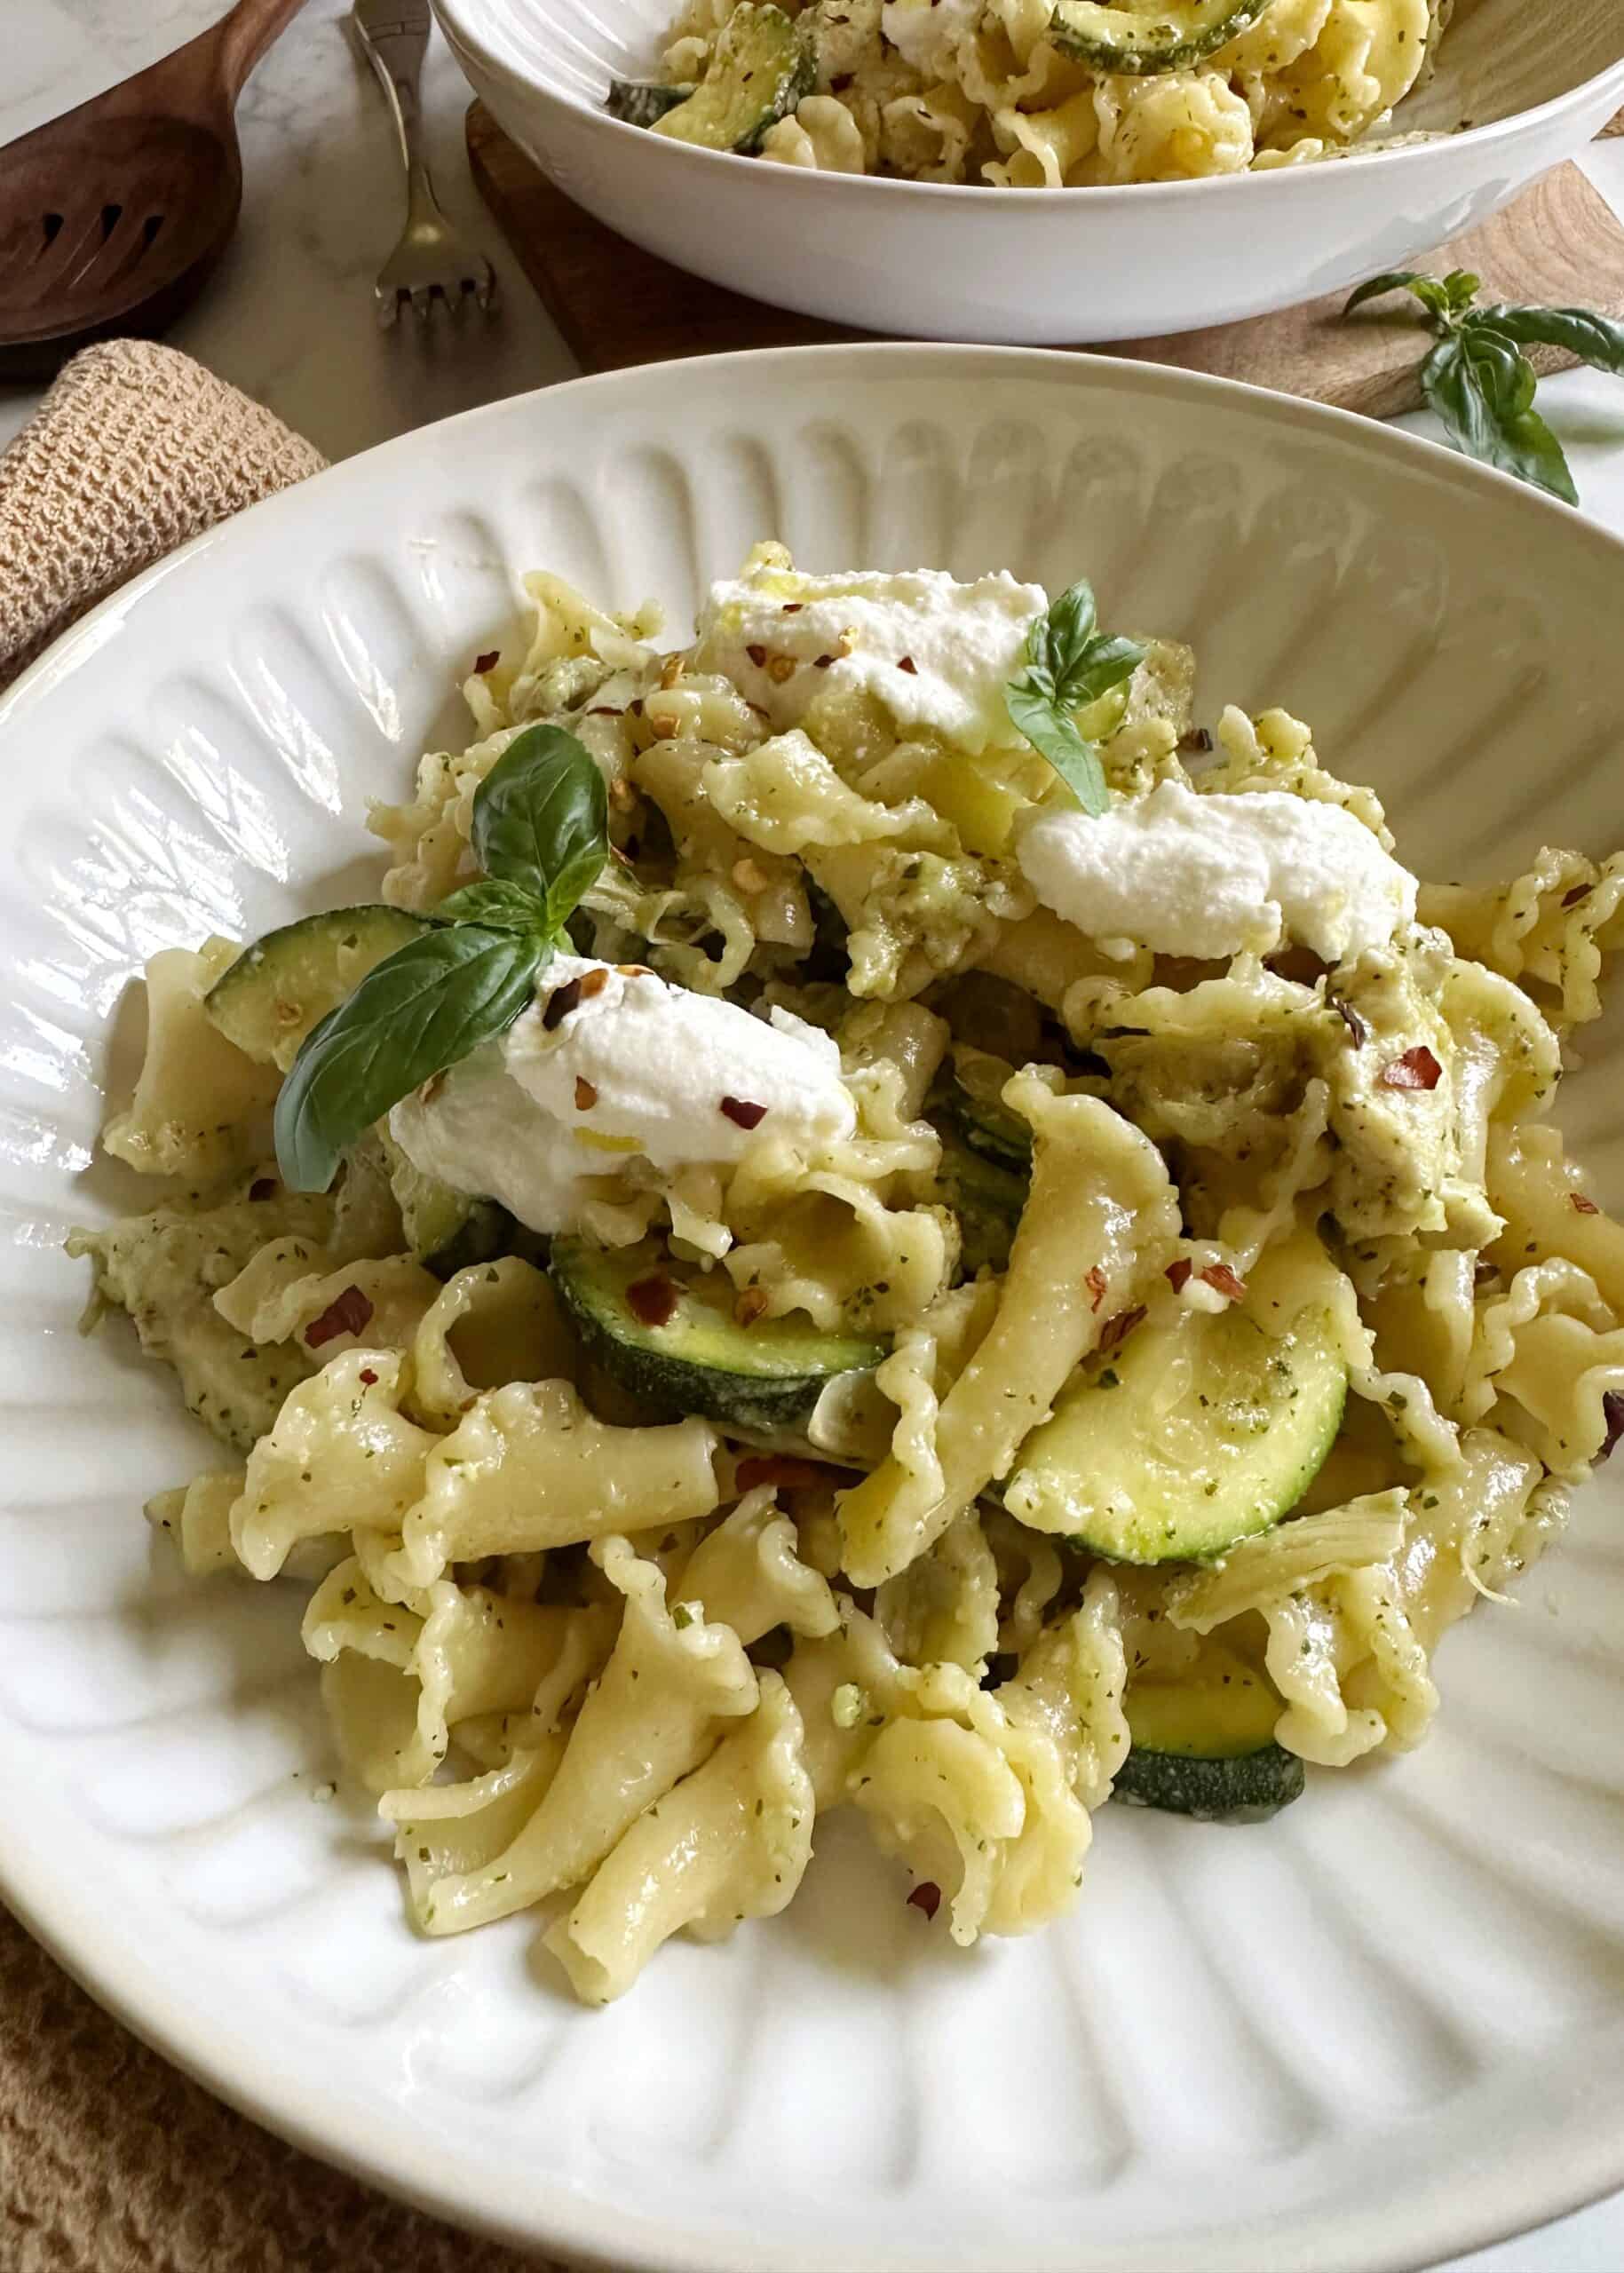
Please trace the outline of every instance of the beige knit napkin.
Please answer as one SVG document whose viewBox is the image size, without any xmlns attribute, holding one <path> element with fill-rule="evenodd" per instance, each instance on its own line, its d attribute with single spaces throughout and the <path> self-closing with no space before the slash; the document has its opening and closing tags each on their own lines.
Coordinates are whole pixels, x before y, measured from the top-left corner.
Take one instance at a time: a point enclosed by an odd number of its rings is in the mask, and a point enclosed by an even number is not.
<svg viewBox="0 0 1624 2273">
<path fill-rule="evenodd" d="M 118 339 L 85 349 L 66 367 L 28 425 L 0 458 L 0 687 L 79 614 L 143 567 L 227 515 L 321 469 L 326 461 L 266 410 L 174 350 L 147 342 Z"/>
<path fill-rule="evenodd" d="M 536 2261 L 455 2232 L 289 2148 L 214 2100 L 103 2014 L 0 1907 L 0 2273 L 537 2273 Z M 65 368 L 31 424 L 0 458 L 0 685 L 83 610 L 154 559 L 234 511 L 321 468 L 321 456 L 260 407 L 172 349 L 119 340 L 86 350 Z"/>
</svg>

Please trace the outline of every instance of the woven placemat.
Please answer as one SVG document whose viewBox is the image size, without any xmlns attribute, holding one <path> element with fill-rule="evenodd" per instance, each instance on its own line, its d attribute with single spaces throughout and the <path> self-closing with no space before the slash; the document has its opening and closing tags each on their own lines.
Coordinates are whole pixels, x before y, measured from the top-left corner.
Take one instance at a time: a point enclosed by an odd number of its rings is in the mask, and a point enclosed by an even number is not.
<svg viewBox="0 0 1624 2273">
<path fill-rule="evenodd" d="M 461 2234 L 315 2162 L 214 2100 L 101 2011 L 0 1908 L 0 2273 L 527 2273 L 539 2262 Z M 0 458 L 0 685 L 89 605 L 188 537 L 322 466 L 321 455 L 258 405 L 172 349 L 117 340 L 90 349 L 65 369 L 31 424 Z"/>
</svg>

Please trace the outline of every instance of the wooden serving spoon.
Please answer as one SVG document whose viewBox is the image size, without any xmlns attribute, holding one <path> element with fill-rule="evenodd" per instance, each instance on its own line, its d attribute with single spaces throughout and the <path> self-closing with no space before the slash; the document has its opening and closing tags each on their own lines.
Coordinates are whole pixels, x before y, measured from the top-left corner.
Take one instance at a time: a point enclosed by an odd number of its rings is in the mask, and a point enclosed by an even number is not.
<svg viewBox="0 0 1624 2273">
<path fill-rule="evenodd" d="M 87 340 L 117 332 L 151 337 L 162 330 L 191 300 L 216 265 L 235 226 L 242 198 L 242 164 L 234 113 L 240 90 L 260 58 L 304 4 L 304 0 L 240 0 L 225 20 L 146 70 L 0 149 L 0 377 L 46 377 Z"/>
</svg>

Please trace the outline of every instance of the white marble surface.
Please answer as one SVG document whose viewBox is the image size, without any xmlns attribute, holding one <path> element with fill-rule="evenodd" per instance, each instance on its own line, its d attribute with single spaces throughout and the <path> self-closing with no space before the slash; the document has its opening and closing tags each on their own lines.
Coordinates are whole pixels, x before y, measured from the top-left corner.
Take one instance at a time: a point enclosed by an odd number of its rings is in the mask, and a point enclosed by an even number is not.
<svg viewBox="0 0 1624 2273">
<path fill-rule="evenodd" d="M 420 334 L 414 324 L 380 332 L 374 317 L 369 283 L 394 236 L 399 202 L 392 137 L 380 93 L 344 32 L 345 0 L 312 0 L 250 82 L 239 110 L 245 165 L 244 217 L 237 240 L 206 297 L 170 336 L 175 343 L 264 401 L 335 458 L 450 413 L 573 375 L 570 356 L 482 210 L 463 156 L 462 123 L 468 93 L 441 43 L 433 42 L 425 75 L 425 107 L 436 186 L 451 217 L 492 252 L 503 276 L 503 305 L 497 318 Z M 0 144 L 153 61 L 222 13 L 222 0 L 0 0 L 7 50 L 0 90 Z M 1568 449 L 1587 511 L 1624 534 L 1624 386 L 1587 372 L 1546 383 L 1541 402 Z M 1618 2273 L 1624 2265 L 1624 2196 L 1532 2235 L 1462 2259 L 1438 2273 Z M 1597 147 L 1583 162 L 1605 196 L 1624 215 L 1624 140 Z M 36 392 L 0 390 L 0 446 L 20 427 L 38 400 Z M 1293 2273 L 1276 2263 L 1259 2273 Z"/>
</svg>

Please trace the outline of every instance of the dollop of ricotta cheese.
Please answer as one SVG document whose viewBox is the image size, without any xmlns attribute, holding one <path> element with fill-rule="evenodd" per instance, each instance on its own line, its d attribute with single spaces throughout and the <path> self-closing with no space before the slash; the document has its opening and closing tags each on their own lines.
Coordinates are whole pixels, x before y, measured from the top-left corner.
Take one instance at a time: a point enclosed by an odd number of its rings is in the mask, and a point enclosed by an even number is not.
<svg viewBox="0 0 1624 2273">
<path fill-rule="evenodd" d="M 1045 591 L 1001 571 L 965 584 L 940 571 L 864 572 L 819 578 L 768 563 L 758 566 L 741 580 L 713 584 L 698 620 L 698 661 L 726 673 L 780 732 L 798 723 L 816 696 L 831 687 L 861 688 L 877 696 L 901 731 L 930 731 L 971 752 L 1017 740 L 1004 708 L 1003 688 L 1021 665 L 1028 629 L 1049 606 Z"/>
<path fill-rule="evenodd" d="M 1416 913 L 1417 883 L 1357 817 L 1340 806 L 1278 791 L 1200 794 L 1177 782 L 1163 782 L 1142 798 L 1118 803 L 1097 820 L 1073 808 L 1034 812 L 1018 836 L 1018 855 L 1022 873 L 1045 905 L 1095 939 L 1140 942 L 1159 953 L 1212 960 L 1247 951 L 1267 953 L 1290 936 L 1331 964 L 1389 941 Z"/>
<path fill-rule="evenodd" d="M 391 1111 L 390 1132 L 416 1168 L 465 1192 L 491 1196 L 536 1232 L 580 1229 L 588 1212 L 585 1180 L 601 1178 L 636 1158 L 665 1173 L 690 1165 L 734 1165 L 757 1144 L 778 1138 L 809 1154 L 854 1134 L 857 1116 L 832 1038 L 779 1008 L 766 1022 L 737 1005 L 668 984 L 651 970 L 560 954 L 550 964 L 536 999 L 502 1036 Z"/>
<path fill-rule="evenodd" d="M 881 12 L 883 33 L 907 61 L 928 79 L 944 76 L 959 40 L 974 28 L 983 12 L 983 0 L 883 0 Z"/>
</svg>

